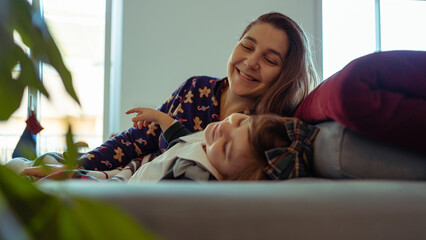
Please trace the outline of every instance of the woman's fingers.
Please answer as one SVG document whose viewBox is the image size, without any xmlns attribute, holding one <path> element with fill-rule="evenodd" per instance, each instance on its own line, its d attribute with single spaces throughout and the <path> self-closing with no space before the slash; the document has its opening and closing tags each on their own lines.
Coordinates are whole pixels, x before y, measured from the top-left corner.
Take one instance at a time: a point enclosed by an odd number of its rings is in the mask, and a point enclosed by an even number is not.
<svg viewBox="0 0 426 240">
<path fill-rule="evenodd" d="M 139 107 L 137 108 L 133 108 L 129 110 L 126 111 L 126 114 L 136 113 L 140 113 L 143 112 L 143 108 Z"/>
<path fill-rule="evenodd" d="M 138 128 L 139 129 L 146 128 L 149 124 L 151 122 L 143 120 L 142 120 L 140 121 L 134 122 L 133 126 Z"/>
<path fill-rule="evenodd" d="M 145 108 L 139 107 L 137 108 L 133 108 L 126 111 L 126 114 L 137 113 L 137 115 L 136 116 L 132 118 L 133 126 L 134 127 L 140 129 L 147 127 L 150 122 L 155 122 L 159 119 L 156 118 L 158 117 L 156 113 L 157 110 L 149 109 L 151 108 Z"/>
</svg>

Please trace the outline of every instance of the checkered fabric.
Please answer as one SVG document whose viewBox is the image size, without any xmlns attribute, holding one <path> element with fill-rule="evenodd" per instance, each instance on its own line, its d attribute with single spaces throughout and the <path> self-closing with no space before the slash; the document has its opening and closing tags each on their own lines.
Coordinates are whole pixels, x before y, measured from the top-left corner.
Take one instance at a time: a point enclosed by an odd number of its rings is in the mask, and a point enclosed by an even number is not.
<svg viewBox="0 0 426 240">
<path fill-rule="evenodd" d="M 268 165 L 263 169 L 269 179 L 274 180 L 281 180 L 300 177 L 307 177 L 312 175 L 313 149 L 313 141 L 318 133 L 319 129 L 311 125 L 305 123 L 297 119 L 293 121 L 286 123 L 286 129 L 290 140 L 292 141 L 289 147 L 281 148 L 276 148 L 264 151 L 268 161 Z"/>
</svg>

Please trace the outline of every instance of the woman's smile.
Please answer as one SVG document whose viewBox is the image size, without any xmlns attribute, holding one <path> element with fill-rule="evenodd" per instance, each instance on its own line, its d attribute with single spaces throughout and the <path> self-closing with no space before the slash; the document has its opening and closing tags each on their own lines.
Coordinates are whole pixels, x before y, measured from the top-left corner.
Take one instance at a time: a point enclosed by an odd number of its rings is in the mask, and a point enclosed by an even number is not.
<svg viewBox="0 0 426 240">
<path fill-rule="evenodd" d="M 238 68 L 236 68 L 238 73 L 244 81 L 245 80 L 251 82 L 260 82 L 259 80 L 247 73 L 245 73 Z"/>
</svg>

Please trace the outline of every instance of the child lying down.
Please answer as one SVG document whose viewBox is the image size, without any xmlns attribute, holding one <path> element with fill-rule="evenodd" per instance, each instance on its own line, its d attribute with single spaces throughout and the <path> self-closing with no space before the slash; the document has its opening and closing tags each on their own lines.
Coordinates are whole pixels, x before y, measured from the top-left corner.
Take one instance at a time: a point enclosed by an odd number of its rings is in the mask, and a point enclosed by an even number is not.
<svg viewBox="0 0 426 240">
<path fill-rule="evenodd" d="M 282 179 L 309 176 L 311 171 L 312 151 L 312 143 L 317 133 L 318 129 L 295 118 L 280 117 L 274 114 L 266 114 L 254 116 L 250 116 L 238 113 L 234 113 L 222 121 L 210 123 L 204 131 L 191 134 L 179 121 L 175 121 L 165 113 L 149 108 L 133 108 L 126 113 L 138 113 L 133 119 L 134 127 L 141 127 L 149 122 L 157 122 L 164 133 L 163 136 L 169 144 L 167 151 L 148 163 L 141 166 L 129 180 L 129 182 L 136 182 L 148 180 L 173 179 L 208 180 L 245 180 Z"/>
<path fill-rule="evenodd" d="M 183 126 L 180 122 L 175 120 L 163 112 L 148 108 L 133 108 L 126 113 L 138 113 L 132 120 L 134 127 L 141 128 L 149 122 L 155 122 L 159 124 L 163 132 L 163 136 L 169 144 L 168 150 L 148 163 L 141 162 L 142 166 L 131 175 L 122 179 L 132 182 L 168 180 L 174 179 L 203 181 L 212 180 L 260 180 L 265 179 L 276 180 L 310 176 L 312 163 L 312 143 L 317 133 L 318 129 L 295 118 L 281 117 L 274 114 L 265 114 L 252 116 L 236 113 L 231 115 L 222 121 L 210 123 L 204 131 L 192 133 Z M 36 178 L 44 177 L 48 174 L 41 167 L 28 167 L 21 174 L 32 176 Z M 89 175 L 87 170 L 73 170 L 81 174 Z M 63 169 L 59 166 L 56 173 L 60 173 Z M 62 179 L 62 177 L 53 177 L 48 179 Z M 103 175 L 105 172 L 96 172 L 96 174 Z"/>
</svg>

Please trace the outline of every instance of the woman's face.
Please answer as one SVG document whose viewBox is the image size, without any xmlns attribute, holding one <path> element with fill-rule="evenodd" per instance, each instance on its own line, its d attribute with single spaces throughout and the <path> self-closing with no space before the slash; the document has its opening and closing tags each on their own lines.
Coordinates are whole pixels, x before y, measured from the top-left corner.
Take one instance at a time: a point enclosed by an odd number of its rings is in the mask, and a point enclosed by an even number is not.
<svg viewBox="0 0 426 240">
<path fill-rule="evenodd" d="M 285 32 L 276 28 L 272 25 L 268 23 L 259 23 L 252 26 L 250 30 L 245 34 L 234 49 L 228 61 L 228 76 L 231 92 L 240 97 L 255 99 L 265 93 L 266 91 L 278 77 L 282 69 L 289 46 L 288 36 Z"/>
</svg>

